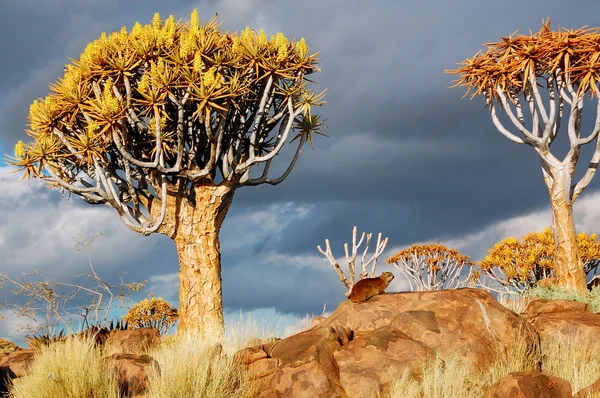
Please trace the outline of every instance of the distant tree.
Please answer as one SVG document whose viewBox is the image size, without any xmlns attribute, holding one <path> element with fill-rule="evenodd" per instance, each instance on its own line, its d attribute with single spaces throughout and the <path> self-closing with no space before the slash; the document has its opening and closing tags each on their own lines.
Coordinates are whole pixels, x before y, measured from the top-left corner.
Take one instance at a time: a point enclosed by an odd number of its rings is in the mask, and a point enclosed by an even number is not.
<svg viewBox="0 0 600 398">
<path fill-rule="evenodd" d="M 490 249 L 487 256 L 477 264 L 483 273 L 502 286 L 521 292 L 535 286 L 538 280 L 555 276 L 556 260 L 556 252 L 552 228 L 548 228 L 541 232 L 537 232 L 528 234 L 519 239 L 511 237 L 505 239 Z M 595 274 L 600 263 L 600 242 L 595 234 L 579 233 L 577 237 L 578 250 L 582 260 L 583 270 L 587 276 Z"/>
<path fill-rule="evenodd" d="M 310 54 L 304 39 L 292 42 L 279 32 L 269 39 L 261 29 L 259 33 L 247 28 L 239 34 L 220 31 L 216 19 L 200 24 L 196 10 L 188 23 L 176 22 L 172 15 L 164 21 L 156 13 L 150 25 L 135 24 L 132 29 L 102 36 L 87 46 L 80 58 L 66 67 L 64 76 L 51 86 L 51 93 L 44 99 L 34 101 L 30 109 L 28 134 L 34 139 L 30 144 L 17 143 L 11 163 L 52 187 L 75 194 L 90 204 L 103 204 L 114 208 L 126 226 L 143 235 L 162 233 L 175 241 L 180 264 L 179 333 L 224 337 L 219 236 L 220 228 L 237 188 L 262 184 L 278 185 L 290 174 L 305 143 L 325 127 L 313 108 L 323 104 L 324 94 L 308 90 L 306 75 L 317 71 L 317 54 Z M 270 178 L 272 162 L 289 139 L 298 141 L 295 153 L 281 175 Z"/>
<path fill-rule="evenodd" d="M 162 299 L 162 297 L 157 298 L 152 295 L 149 299 L 145 299 L 133 305 L 122 318 L 130 328 L 141 328 L 145 327 L 158 329 L 160 336 L 166 335 L 176 323 L 178 318 L 177 309 L 173 307 L 170 303 Z"/>
<path fill-rule="evenodd" d="M 415 244 L 406 249 L 400 251 L 385 262 L 394 265 L 406 278 L 409 283 L 410 291 L 427 291 L 458 288 L 466 286 L 470 281 L 474 279 L 470 259 L 457 250 L 448 248 L 444 245 L 434 244 L 419 245 Z M 463 275 L 462 270 L 466 267 L 469 271 L 467 275 Z"/>
<path fill-rule="evenodd" d="M 600 103 L 597 109 L 597 120 L 589 134 L 582 134 L 582 123 L 584 98 L 587 93 L 592 98 L 599 96 L 600 71 L 600 29 L 583 29 L 550 31 L 550 20 L 542 24 L 541 31 L 528 35 L 512 35 L 497 42 L 486 44 L 487 50 L 476 54 L 473 58 L 463 61 L 460 68 L 446 72 L 460 74 L 455 86 L 464 86 L 475 91 L 470 98 L 480 94 L 484 95 L 494 124 L 503 135 L 515 143 L 531 146 L 540 158 L 543 175 L 550 194 L 556 248 L 555 269 L 558 284 L 567 289 L 583 293 L 586 288 L 585 275 L 578 250 L 572 207 L 574 202 L 590 183 L 596 172 L 600 156 Z M 566 128 L 570 149 L 561 161 L 550 152 L 550 147 L 557 137 L 565 112 L 568 118 Z M 594 142 L 595 148 L 587 169 L 578 182 L 572 181 L 583 146 Z M 509 129 L 497 114 L 499 106 L 516 130 Z M 540 87 L 546 88 L 547 93 L 542 94 Z"/>
</svg>

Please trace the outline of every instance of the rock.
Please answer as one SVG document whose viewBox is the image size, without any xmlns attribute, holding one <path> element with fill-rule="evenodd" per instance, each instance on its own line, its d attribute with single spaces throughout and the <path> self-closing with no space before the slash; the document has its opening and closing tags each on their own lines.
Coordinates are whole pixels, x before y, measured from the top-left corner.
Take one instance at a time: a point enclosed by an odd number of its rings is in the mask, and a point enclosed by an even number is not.
<svg viewBox="0 0 600 398">
<path fill-rule="evenodd" d="M 383 326 L 389 325 L 405 334 L 409 337 L 424 344 L 443 358 L 455 355 L 476 368 L 485 368 L 494 362 L 498 354 L 518 344 L 519 339 L 524 339 L 529 349 L 535 349 L 538 339 L 536 332 L 523 318 L 499 304 L 487 291 L 470 288 L 465 289 L 394 293 L 375 296 L 367 302 L 360 305 L 345 300 L 319 327 L 338 325 L 352 330 L 357 334 L 374 331 Z"/>
<path fill-rule="evenodd" d="M 542 348 L 548 344 L 558 339 L 568 342 L 587 345 L 592 349 L 600 349 L 600 314 L 596 314 L 585 312 L 567 313 L 569 312 L 559 312 L 557 313 L 543 313 L 530 320 L 531 324 L 536 328 L 539 333 L 542 345 Z"/>
<path fill-rule="evenodd" d="M 384 326 L 374 331 L 358 335 L 350 342 L 334 352 L 334 357 L 339 368 L 339 375 L 341 384 L 346 393 L 351 397 L 364 397 L 387 396 L 392 382 L 408 371 L 410 376 L 417 378 L 421 377 L 423 364 L 427 359 L 435 356 L 434 352 L 422 343 L 411 338 L 404 333 L 390 326 Z"/>
<path fill-rule="evenodd" d="M 521 316 L 529 320 L 530 320 L 542 314 L 557 313 L 593 313 L 592 309 L 589 304 L 570 300 L 554 300 L 536 297 L 531 299 Z"/>
<path fill-rule="evenodd" d="M 248 376 L 255 380 L 257 389 L 256 397 L 266 398 L 271 397 L 318 397 L 347 398 L 346 394 L 341 386 L 333 352 L 351 339 L 351 333 L 346 329 L 329 327 L 308 330 L 271 344 L 268 348 L 269 352 L 265 352 L 263 347 L 243 350 L 247 354 L 238 356 L 247 362 L 253 360 L 247 367 Z M 267 354 L 269 358 L 265 358 L 261 350 Z"/>
<path fill-rule="evenodd" d="M 133 398 L 145 398 L 148 386 L 148 374 L 151 366 L 159 370 L 159 366 L 157 361 L 148 355 L 122 354 L 114 354 L 104 358 L 103 362 L 106 367 L 115 369 L 117 379 L 120 389 L 120 393 L 122 397 Z"/>
<path fill-rule="evenodd" d="M 531 371 L 527 372 L 518 372 L 512 373 L 502 378 L 491 386 L 487 387 L 485 397 L 490 398 L 572 398 L 572 390 L 568 381 L 560 378 L 548 376 L 540 372 Z"/>
<path fill-rule="evenodd" d="M 29 369 L 34 359 L 34 354 L 33 350 L 18 350 L 7 355 L 3 355 L 0 359 L 0 393 L 7 393 L 11 379 L 24 376 Z"/>
<path fill-rule="evenodd" d="M 160 338 L 158 330 L 153 328 L 137 328 L 139 329 L 111 331 L 105 342 L 106 355 L 109 356 L 116 353 L 124 353 L 141 355 L 144 354 L 160 345 Z"/>
<path fill-rule="evenodd" d="M 524 319 L 501 305 L 487 292 L 476 289 L 461 289 L 423 292 L 391 293 L 376 296 L 365 302 L 356 304 L 346 300 L 329 317 L 310 329 L 280 341 L 244 349 L 235 354 L 236 362 L 242 364 L 248 375 L 256 384 L 256 397 L 356 397 L 385 395 L 393 381 L 407 372 L 410 377 L 418 378 L 428 359 L 437 354 L 443 358 L 455 356 L 476 368 L 491 365 L 500 354 L 524 342 L 531 351 L 539 347 L 539 338 L 534 328 Z"/>
<path fill-rule="evenodd" d="M 587 398 L 600 396 L 600 379 L 598 379 L 598 380 L 589 386 L 581 390 L 574 395 L 574 398 Z"/>
</svg>

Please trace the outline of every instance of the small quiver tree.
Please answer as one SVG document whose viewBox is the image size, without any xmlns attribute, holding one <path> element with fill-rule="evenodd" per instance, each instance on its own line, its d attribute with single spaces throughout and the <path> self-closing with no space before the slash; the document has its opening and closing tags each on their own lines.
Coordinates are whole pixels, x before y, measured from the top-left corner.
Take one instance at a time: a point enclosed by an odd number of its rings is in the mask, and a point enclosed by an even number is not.
<svg viewBox="0 0 600 398">
<path fill-rule="evenodd" d="M 487 49 L 462 62 L 460 69 L 447 71 L 459 75 L 455 86 L 463 86 L 475 90 L 471 98 L 480 94 L 484 95 L 494 124 L 501 134 L 517 144 L 524 144 L 532 147 L 539 156 L 544 180 L 548 189 L 551 203 L 556 250 L 554 270 L 559 285 L 579 293 L 585 292 L 586 286 L 581 256 L 578 252 L 576 233 L 572 208 L 574 202 L 590 183 L 596 172 L 600 156 L 600 100 L 596 107 L 596 120 L 590 132 L 585 134 L 582 130 L 583 107 L 586 94 L 593 100 L 599 98 L 600 70 L 599 64 L 600 50 L 600 28 L 551 31 L 549 19 L 543 25 L 540 31 L 527 35 L 513 35 L 496 42 L 486 44 Z M 561 161 L 549 149 L 557 137 L 564 115 L 567 119 L 566 126 L 569 150 Z M 573 179 L 583 145 L 592 143 L 595 148 L 586 169 L 578 181 Z M 501 120 L 497 110 L 505 111 L 505 120 Z M 515 130 L 507 126 L 507 122 L 513 125 Z M 548 93 L 542 93 L 540 88 L 545 88 Z"/>
<path fill-rule="evenodd" d="M 409 283 L 410 291 L 425 291 L 460 288 L 465 286 L 470 282 L 474 280 L 477 275 L 473 271 L 472 264 L 468 257 L 454 249 L 450 249 L 443 245 L 434 244 L 420 245 L 415 244 L 406 249 L 400 251 L 395 255 L 388 259 L 386 263 L 394 265 L 406 278 Z M 466 275 L 462 275 L 465 268 L 469 270 Z"/>
<path fill-rule="evenodd" d="M 178 23 L 172 16 L 163 21 L 157 13 L 150 25 L 137 24 L 128 32 L 125 27 L 119 32 L 103 36 L 87 46 L 80 58 L 65 68 L 65 75 L 51 86 L 51 93 L 45 99 L 34 101 L 30 109 L 28 134 L 34 139 L 30 144 L 17 143 L 11 164 L 54 187 L 77 195 L 90 204 L 114 207 L 125 226 L 144 235 L 160 232 L 174 240 L 179 258 L 179 333 L 220 338 L 224 337 L 219 231 L 237 188 L 262 184 L 278 185 L 290 174 L 306 141 L 312 142 L 312 133 L 319 134 L 324 124 L 313 108 L 323 104 L 323 94 L 309 90 L 306 76 L 317 71 L 317 54 L 309 54 L 305 39 L 289 41 L 281 32 L 269 39 L 261 29 L 259 33 L 247 28 L 239 34 L 220 31 L 216 20 L 201 24 L 195 10 L 189 23 Z M 298 147 L 281 175 L 272 176 L 271 164 L 286 143 L 296 140 Z"/>
<path fill-rule="evenodd" d="M 352 236 L 352 250 L 349 251 L 347 242 L 344 244 L 345 254 L 348 267 L 348 277 L 346 277 L 338 262 L 333 255 L 328 238 L 325 240 L 326 248 L 324 251 L 318 244 L 317 248 L 321 254 L 325 256 L 337 273 L 341 281 L 347 287 L 346 297 L 348 297 L 355 282 L 355 275 L 356 261 L 358 254 L 358 250 L 366 236 L 365 248 L 362 254 L 361 261 L 361 272 L 359 276 L 359 280 L 369 277 L 375 277 L 376 264 L 379 257 L 383 252 L 388 241 L 387 237 L 382 240 L 382 234 L 379 232 L 375 250 L 371 257 L 367 259 L 367 254 L 369 247 L 372 234 L 363 232 L 359 241 L 357 243 L 357 226 L 354 226 Z M 371 267 L 369 272 L 369 266 Z"/>
<path fill-rule="evenodd" d="M 482 260 L 476 263 L 482 272 L 480 281 L 486 290 L 497 290 L 487 281 L 494 281 L 507 290 L 522 293 L 526 290 L 535 286 L 538 281 L 555 276 L 555 258 L 556 252 L 553 232 L 550 227 L 541 232 L 536 232 L 528 234 L 519 239 L 512 237 L 507 238 L 496 244 L 488 251 L 488 255 Z M 600 261 L 600 242 L 596 238 L 596 234 L 579 233 L 577 237 L 578 250 L 582 260 L 583 269 L 588 279 L 596 275 Z"/>
<path fill-rule="evenodd" d="M 129 328 L 156 328 L 161 336 L 166 335 L 176 323 L 178 319 L 177 309 L 173 307 L 170 303 L 160 298 L 155 298 L 152 294 L 150 299 L 145 299 L 133 305 L 126 314 L 122 318 L 127 324 Z"/>
</svg>

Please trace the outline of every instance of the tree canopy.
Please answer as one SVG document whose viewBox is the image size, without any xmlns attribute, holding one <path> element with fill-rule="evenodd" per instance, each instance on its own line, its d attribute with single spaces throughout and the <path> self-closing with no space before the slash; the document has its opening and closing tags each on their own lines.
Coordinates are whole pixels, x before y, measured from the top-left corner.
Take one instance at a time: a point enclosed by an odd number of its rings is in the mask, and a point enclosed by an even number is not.
<svg viewBox="0 0 600 398">
<path fill-rule="evenodd" d="M 555 276 L 555 248 L 554 235 L 551 228 L 547 228 L 543 231 L 527 234 L 520 239 L 509 237 L 496 244 L 489 251 L 487 256 L 477 264 L 484 273 L 503 286 L 514 288 L 519 291 L 523 291 L 528 288 L 534 286 L 538 280 Z M 600 242 L 595 234 L 579 233 L 577 237 L 578 250 L 581 257 L 584 271 L 588 275 L 595 272 L 600 264 Z"/>
<path fill-rule="evenodd" d="M 314 106 L 322 105 L 324 94 L 308 89 L 306 76 L 317 71 L 317 54 L 311 54 L 304 39 L 290 40 L 280 33 L 268 38 L 264 31 L 255 32 L 248 27 L 238 34 L 220 31 L 216 18 L 201 24 L 196 9 L 187 23 L 178 22 L 171 16 L 163 21 L 157 13 L 149 25 L 136 23 L 132 29 L 106 34 L 88 45 L 79 59 L 66 66 L 64 76 L 50 86 L 52 92 L 45 98 L 34 101 L 30 108 L 27 134 L 34 140 L 29 143 L 18 142 L 10 162 L 24 172 L 24 176 L 42 179 L 50 186 L 71 192 L 94 204 L 107 204 L 115 208 L 127 226 L 145 234 L 156 232 L 164 218 L 167 193 L 189 194 L 192 185 L 199 181 L 212 184 L 226 184 L 230 187 L 280 183 L 291 171 L 304 143 L 324 127 L 322 118 L 314 112 Z M 296 153 L 283 175 L 272 179 L 268 174 L 271 163 L 286 141 L 299 140 Z M 161 215 L 153 217 L 143 208 L 153 196 L 162 202 Z M 250 176 L 251 166 L 264 165 L 260 176 Z"/>
</svg>

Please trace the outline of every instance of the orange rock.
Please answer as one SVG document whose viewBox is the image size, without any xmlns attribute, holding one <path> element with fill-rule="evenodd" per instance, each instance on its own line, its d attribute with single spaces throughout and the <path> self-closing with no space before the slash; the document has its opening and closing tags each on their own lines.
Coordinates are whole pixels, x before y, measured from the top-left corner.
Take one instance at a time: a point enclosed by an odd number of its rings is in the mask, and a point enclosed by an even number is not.
<svg viewBox="0 0 600 398">
<path fill-rule="evenodd" d="M 531 371 L 529 372 L 519 372 L 511 373 L 487 388 L 485 398 L 572 398 L 572 390 L 568 381 L 560 378 L 548 376 L 540 372 Z"/>
<path fill-rule="evenodd" d="M 592 313 L 592 309 L 589 304 L 570 300 L 554 300 L 535 297 L 530 300 L 526 308 L 520 315 L 529 320 L 530 320 L 542 314 L 555 313 Z"/>
<path fill-rule="evenodd" d="M 145 398 L 148 386 L 148 374 L 151 366 L 159 369 L 157 361 L 148 355 L 122 354 L 114 354 L 103 359 L 104 365 L 109 368 L 115 368 L 117 380 L 120 388 L 121 396 L 133 398 Z"/>
<path fill-rule="evenodd" d="M 150 350 L 156 348 L 160 345 L 160 338 L 158 330 L 153 328 L 137 328 L 139 329 L 111 331 L 105 341 L 106 356 L 109 356 L 116 353 L 125 353 L 141 355 L 146 353 Z"/>
</svg>

